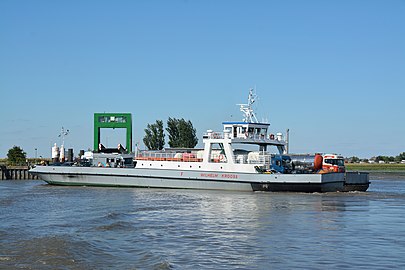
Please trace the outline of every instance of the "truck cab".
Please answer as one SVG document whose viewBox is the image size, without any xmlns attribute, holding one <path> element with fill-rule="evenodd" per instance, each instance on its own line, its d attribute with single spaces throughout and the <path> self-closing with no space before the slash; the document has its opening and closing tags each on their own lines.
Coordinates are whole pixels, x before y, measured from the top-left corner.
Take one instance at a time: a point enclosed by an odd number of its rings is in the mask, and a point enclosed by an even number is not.
<svg viewBox="0 0 405 270">
<path fill-rule="evenodd" d="M 336 154 L 326 154 L 324 155 L 323 156 L 323 160 L 322 169 L 327 170 L 331 172 L 345 172 L 344 157 Z"/>
<path fill-rule="evenodd" d="M 277 155 L 272 155 L 271 160 L 271 170 L 278 173 L 291 173 L 292 167 L 291 159 L 290 156 L 286 155 L 281 155 L 275 154 Z"/>
</svg>

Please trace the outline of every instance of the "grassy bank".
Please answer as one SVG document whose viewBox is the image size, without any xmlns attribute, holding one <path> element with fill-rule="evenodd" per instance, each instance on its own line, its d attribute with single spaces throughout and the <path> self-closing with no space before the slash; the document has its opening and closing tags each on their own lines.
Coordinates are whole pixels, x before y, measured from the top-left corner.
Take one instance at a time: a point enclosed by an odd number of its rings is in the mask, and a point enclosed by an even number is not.
<svg viewBox="0 0 405 270">
<path fill-rule="evenodd" d="M 365 164 L 352 163 L 349 163 L 345 164 L 347 170 L 350 171 L 359 171 L 378 172 L 405 172 L 405 164 L 369 164 L 365 163 Z"/>
</svg>

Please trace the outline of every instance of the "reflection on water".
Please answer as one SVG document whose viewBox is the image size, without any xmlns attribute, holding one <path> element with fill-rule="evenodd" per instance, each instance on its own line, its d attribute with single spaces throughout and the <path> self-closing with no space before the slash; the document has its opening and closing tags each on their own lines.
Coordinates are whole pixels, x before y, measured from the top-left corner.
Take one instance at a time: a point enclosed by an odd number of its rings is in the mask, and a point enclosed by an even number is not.
<svg viewBox="0 0 405 270">
<path fill-rule="evenodd" d="M 50 186 L 38 181 L 0 181 L 0 268 L 43 269 L 111 269 L 254 269 L 285 268 L 322 269 L 326 268 L 379 269 L 405 267 L 405 179 L 377 179 L 372 181 L 369 192 L 313 194 L 287 193 L 263 193 L 116 188 L 65 187 Z"/>
</svg>

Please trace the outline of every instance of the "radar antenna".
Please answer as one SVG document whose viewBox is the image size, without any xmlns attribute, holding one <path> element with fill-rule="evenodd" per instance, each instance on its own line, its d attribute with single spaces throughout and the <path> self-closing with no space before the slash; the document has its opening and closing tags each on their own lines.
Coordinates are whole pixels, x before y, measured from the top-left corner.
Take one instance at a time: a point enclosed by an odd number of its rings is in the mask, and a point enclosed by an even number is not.
<svg viewBox="0 0 405 270">
<path fill-rule="evenodd" d="M 237 104 L 240 106 L 240 110 L 243 114 L 244 118 L 243 119 L 244 122 L 254 123 L 258 123 L 258 121 L 255 114 L 252 106 L 255 101 L 256 101 L 257 95 L 253 93 L 253 89 L 252 87 L 249 91 L 248 102 L 247 104 Z"/>
<path fill-rule="evenodd" d="M 65 139 L 65 135 L 66 137 L 69 133 L 70 132 L 69 129 L 67 129 L 65 130 L 63 126 L 61 129 L 61 133 L 57 136 L 60 137 L 62 140 L 62 146 L 64 146 Z"/>
</svg>

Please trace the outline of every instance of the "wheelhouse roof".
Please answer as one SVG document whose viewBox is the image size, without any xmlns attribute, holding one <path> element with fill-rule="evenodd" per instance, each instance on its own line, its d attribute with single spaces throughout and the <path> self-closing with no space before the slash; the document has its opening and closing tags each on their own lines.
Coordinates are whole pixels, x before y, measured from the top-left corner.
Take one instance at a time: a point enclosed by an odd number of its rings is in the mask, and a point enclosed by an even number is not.
<svg viewBox="0 0 405 270">
<path fill-rule="evenodd" d="M 226 125 L 248 125 L 265 126 L 270 126 L 270 124 L 266 123 L 262 123 L 246 122 L 240 121 L 237 121 L 233 122 L 224 122 L 221 124 Z"/>
</svg>

